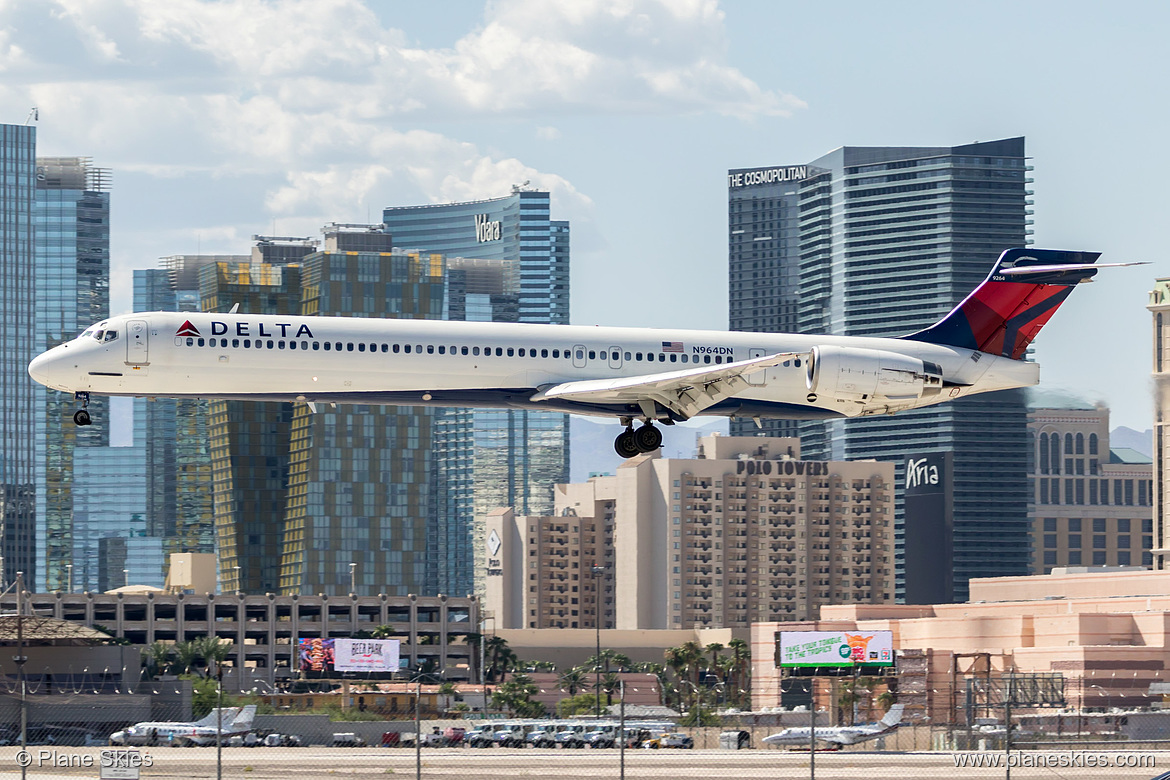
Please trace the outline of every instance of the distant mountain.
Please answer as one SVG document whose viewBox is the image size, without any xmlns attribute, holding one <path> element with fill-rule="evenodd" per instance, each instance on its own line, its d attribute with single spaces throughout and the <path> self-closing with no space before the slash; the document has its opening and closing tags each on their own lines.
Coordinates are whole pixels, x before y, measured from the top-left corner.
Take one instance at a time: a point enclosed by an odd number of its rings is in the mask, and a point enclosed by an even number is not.
<svg viewBox="0 0 1170 780">
<path fill-rule="evenodd" d="M 613 440 L 622 430 L 617 420 L 572 416 L 570 425 L 571 447 L 571 482 L 584 482 L 593 473 L 613 473 L 622 460 L 614 451 Z M 662 451 L 664 457 L 679 458 L 694 458 L 697 437 L 717 432 L 724 436 L 728 434 L 729 427 L 727 418 L 699 418 L 688 422 L 672 426 L 659 426 L 664 436 Z"/>
<path fill-rule="evenodd" d="M 1152 459 L 1153 453 L 1153 433 L 1151 428 L 1140 432 L 1124 426 L 1121 426 L 1110 431 L 1110 446 L 1116 448 L 1126 447 L 1131 448 Z"/>
</svg>

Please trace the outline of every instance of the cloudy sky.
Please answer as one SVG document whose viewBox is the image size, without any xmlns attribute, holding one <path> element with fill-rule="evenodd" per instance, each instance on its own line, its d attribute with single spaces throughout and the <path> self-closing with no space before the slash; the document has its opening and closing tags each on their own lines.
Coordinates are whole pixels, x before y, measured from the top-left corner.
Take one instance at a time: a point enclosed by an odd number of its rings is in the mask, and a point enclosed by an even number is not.
<svg viewBox="0 0 1170 780">
<path fill-rule="evenodd" d="M 719 2 L 712 0 L 448 0 L 438 3 L 338 0 L 165 0 L 0 0 L 0 122 L 21 123 L 36 105 L 40 155 L 87 156 L 113 172 L 114 312 L 130 308 L 130 271 L 176 253 L 246 253 L 251 234 L 315 235 L 324 223 L 377 221 L 384 206 L 497 197 L 524 180 L 553 192 L 554 217 L 572 221 L 573 322 L 716 328 L 726 327 L 726 171 L 730 168 L 805 162 L 841 145 L 948 145 L 1024 134 L 1034 160 L 1035 245 L 1104 251 L 1106 260 L 1149 260 L 1154 265 L 1113 271 L 1073 296 L 1037 341 L 1045 385 L 1112 406 L 1114 425 L 1150 428 L 1150 319 L 1144 307 L 1153 278 L 1170 274 L 1162 243 L 1170 165 L 1162 149 L 1167 120 L 1164 82 L 1170 67 L 1162 35 L 1170 26 L 1170 4 L 1150 2 L 835 3 Z"/>
</svg>

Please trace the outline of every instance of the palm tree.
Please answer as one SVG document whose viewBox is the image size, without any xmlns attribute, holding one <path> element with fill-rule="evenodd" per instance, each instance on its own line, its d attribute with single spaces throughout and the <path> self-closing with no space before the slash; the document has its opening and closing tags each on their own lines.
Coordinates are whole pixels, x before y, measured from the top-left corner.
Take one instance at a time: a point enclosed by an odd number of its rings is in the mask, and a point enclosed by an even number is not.
<svg viewBox="0 0 1170 780">
<path fill-rule="evenodd" d="M 574 667 L 561 674 L 558 678 L 557 685 L 567 692 L 571 698 L 576 695 L 578 690 L 588 686 L 588 676 L 585 670 L 581 667 Z"/>
<path fill-rule="evenodd" d="M 613 653 L 611 660 L 612 662 L 619 672 L 624 672 L 632 669 L 633 663 L 629 656 L 621 653 Z"/>
<path fill-rule="evenodd" d="M 613 672 L 607 672 L 602 679 L 602 688 L 607 697 L 606 702 L 607 707 L 613 703 L 613 695 L 621 688 L 621 681 L 620 674 Z"/>
<path fill-rule="evenodd" d="M 711 663 L 707 670 L 709 671 L 719 669 L 719 655 L 726 647 L 721 643 L 715 642 L 709 644 L 704 648 L 706 653 L 707 652 L 711 654 Z"/>
<path fill-rule="evenodd" d="M 178 674 L 186 674 L 190 672 L 196 661 L 201 657 L 193 639 L 189 641 L 178 642 L 173 645 L 174 655 L 173 669 Z"/>
<path fill-rule="evenodd" d="M 394 627 L 388 624 L 383 624 L 374 628 L 370 633 L 371 637 L 380 639 L 387 638 L 393 638 L 397 633 Z"/>
<path fill-rule="evenodd" d="M 206 667 L 206 673 L 207 677 L 218 676 L 218 669 L 231 652 L 233 644 L 229 641 L 223 641 L 217 636 L 209 635 L 199 639 L 193 640 L 197 650 L 204 660 Z"/>
<path fill-rule="evenodd" d="M 743 698 L 749 689 L 750 671 L 750 645 L 742 639 L 733 639 L 728 642 L 728 647 L 731 651 L 734 664 L 733 690 L 738 706 L 744 706 Z"/>
<path fill-rule="evenodd" d="M 166 672 L 173 647 L 161 641 L 156 641 L 147 647 L 143 657 L 143 665 L 147 672 L 148 679 L 154 679 Z"/>
<path fill-rule="evenodd" d="M 515 653 L 509 648 L 506 640 L 499 636 L 493 636 L 485 640 L 485 651 L 487 655 L 486 670 L 486 675 L 490 681 L 494 682 L 511 669 L 515 667 L 517 661 Z"/>
</svg>

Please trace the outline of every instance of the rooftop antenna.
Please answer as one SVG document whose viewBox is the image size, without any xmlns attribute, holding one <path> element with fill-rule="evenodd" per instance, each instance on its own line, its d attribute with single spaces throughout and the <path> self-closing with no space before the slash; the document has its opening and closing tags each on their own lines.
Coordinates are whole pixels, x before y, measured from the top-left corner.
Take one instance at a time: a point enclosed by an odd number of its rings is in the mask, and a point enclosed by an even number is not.
<svg viewBox="0 0 1170 780">
<path fill-rule="evenodd" d="M 27 125 L 32 121 L 39 121 L 39 110 L 36 106 L 32 107 L 28 116 L 24 124 Z"/>
</svg>

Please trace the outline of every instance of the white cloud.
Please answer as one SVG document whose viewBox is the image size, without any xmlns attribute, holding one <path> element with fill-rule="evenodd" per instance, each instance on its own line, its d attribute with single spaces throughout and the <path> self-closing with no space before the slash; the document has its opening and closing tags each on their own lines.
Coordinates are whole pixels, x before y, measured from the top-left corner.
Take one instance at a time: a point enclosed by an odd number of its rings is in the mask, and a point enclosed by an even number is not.
<svg viewBox="0 0 1170 780">
<path fill-rule="evenodd" d="M 369 5 L 358 0 L 0 0 L 0 106 L 40 106 L 40 153 L 91 155 L 97 165 L 147 178 L 176 201 L 219 201 L 226 186 L 256 196 L 253 209 L 241 211 L 237 235 L 246 236 L 271 220 L 317 228 L 325 221 L 376 219 L 383 205 L 496 197 L 525 180 L 551 191 L 562 215 L 586 222 L 591 202 L 559 174 L 534 169 L 506 151 L 487 150 L 454 136 L 496 119 L 531 123 L 536 138 L 555 141 L 560 135 L 547 119 L 558 114 L 674 114 L 783 115 L 803 104 L 792 97 L 760 86 L 727 63 L 722 11 L 714 0 L 503 0 L 486 5 L 482 21 L 447 48 L 428 49 L 408 44 L 407 34 L 382 22 Z M 120 214 L 114 234 L 132 224 L 133 215 Z M 23 122 L 23 110 L 0 121 Z M 192 249 L 163 247 L 157 255 Z"/>
</svg>

